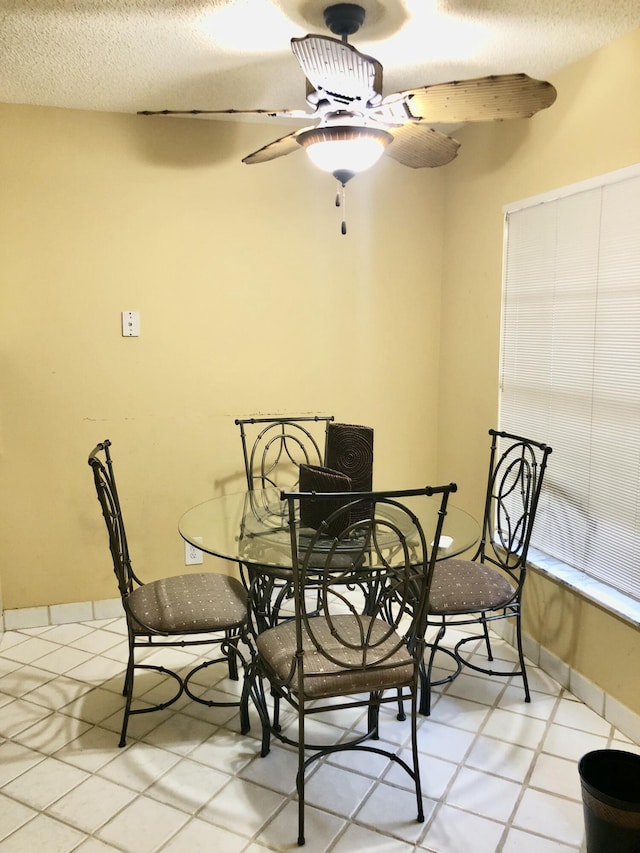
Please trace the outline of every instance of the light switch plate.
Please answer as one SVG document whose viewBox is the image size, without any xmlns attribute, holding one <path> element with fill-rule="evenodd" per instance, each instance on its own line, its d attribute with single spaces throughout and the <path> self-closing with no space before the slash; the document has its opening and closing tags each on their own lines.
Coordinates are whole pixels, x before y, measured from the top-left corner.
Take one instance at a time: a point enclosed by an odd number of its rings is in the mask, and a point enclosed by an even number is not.
<svg viewBox="0 0 640 853">
<path fill-rule="evenodd" d="M 122 335 L 128 337 L 132 336 L 136 337 L 140 335 L 140 319 L 138 311 L 124 311 L 122 314 Z"/>
</svg>

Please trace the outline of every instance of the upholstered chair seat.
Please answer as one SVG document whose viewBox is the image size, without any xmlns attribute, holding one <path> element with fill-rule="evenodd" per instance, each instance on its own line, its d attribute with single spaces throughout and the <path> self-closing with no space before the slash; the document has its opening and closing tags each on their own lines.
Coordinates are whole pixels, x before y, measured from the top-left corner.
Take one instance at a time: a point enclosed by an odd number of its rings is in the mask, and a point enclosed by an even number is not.
<svg viewBox="0 0 640 853">
<path fill-rule="evenodd" d="M 517 595 L 518 589 L 492 566 L 467 560 L 453 558 L 438 562 L 435 567 L 430 596 L 429 612 L 434 615 L 445 615 L 449 613 L 473 613 L 486 610 L 497 610 L 508 605 Z"/>
<path fill-rule="evenodd" d="M 134 631 L 145 634 L 151 629 L 161 634 L 186 634 L 213 631 L 242 626 L 247 618 L 247 592 L 238 579 L 215 573 L 197 573 L 169 577 L 147 583 L 133 590 L 127 598 L 128 608 L 134 620 Z"/>
<path fill-rule="evenodd" d="M 305 697 L 311 699 L 345 695 L 410 685 L 414 674 L 414 662 L 396 633 L 382 620 L 364 616 L 345 615 L 332 616 L 331 623 L 321 616 L 311 618 L 311 630 L 315 639 L 315 644 L 303 626 L 304 674 L 303 682 Z M 290 681 L 292 693 L 298 694 L 296 676 L 291 677 L 291 671 L 295 670 L 297 645 L 295 620 L 260 633 L 256 641 L 258 652 L 277 680 Z M 381 664 L 376 670 L 376 661 Z"/>
</svg>

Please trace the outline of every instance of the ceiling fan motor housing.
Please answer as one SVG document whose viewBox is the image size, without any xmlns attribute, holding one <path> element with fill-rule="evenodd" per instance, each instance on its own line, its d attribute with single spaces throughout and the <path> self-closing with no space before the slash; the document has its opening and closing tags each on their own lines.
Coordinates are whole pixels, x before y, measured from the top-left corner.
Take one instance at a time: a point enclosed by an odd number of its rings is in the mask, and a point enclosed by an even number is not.
<svg viewBox="0 0 640 853">
<path fill-rule="evenodd" d="M 343 37 L 352 35 L 358 31 L 362 25 L 365 19 L 365 10 L 360 6 L 356 4 L 341 3 L 327 7 L 324 11 L 324 19 L 327 26 L 332 33 Z"/>
</svg>

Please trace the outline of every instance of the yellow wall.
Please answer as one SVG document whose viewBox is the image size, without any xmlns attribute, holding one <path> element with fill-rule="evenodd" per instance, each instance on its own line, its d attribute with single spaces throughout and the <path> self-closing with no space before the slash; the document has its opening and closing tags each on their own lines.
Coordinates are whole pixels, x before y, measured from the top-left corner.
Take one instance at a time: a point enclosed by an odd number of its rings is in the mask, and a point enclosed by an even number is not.
<svg viewBox="0 0 640 853">
<path fill-rule="evenodd" d="M 502 246 L 502 207 L 507 203 L 637 162 L 640 158 L 640 114 L 629 88 L 640 76 L 640 32 L 635 32 L 556 75 L 557 104 L 530 120 L 464 128 L 459 158 L 444 169 L 412 171 L 386 158 L 375 170 L 354 180 L 348 189 L 349 236 L 340 236 L 332 179 L 314 171 L 300 153 L 260 166 L 244 167 L 239 158 L 283 133 L 282 127 L 125 116 L 0 105 L 0 231 L 2 239 L 0 338 L 2 389 L 0 420 L 0 583 L 6 609 L 115 596 L 104 531 L 85 458 L 95 442 L 112 438 L 134 559 L 142 574 L 153 578 L 183 566 L 183 548 L 175 525 L 183 509 L 214 494 L 242 486 L 236 416 L 273 412 L 324 412 L 375 427 L 375 486 L 456 480 L 461 487 L 455 502 L 477 514 L 484 486 L 488 428 L 496 422 Z M 526 630 L 583 674 L 640 714 L 640 700 L 627 674 L 640 653 L 639 632 L 546 580 L 533 576 L 526 605 Z M 120 311 L 141 311 L 141 338 L 120 337 Z"/>
<path fill-rule="evenodd" d="M 0 340 L 2 387 L 0 422 L 1 578 L 4 609 L 115 597 L 116 590 L 87 456 L 96 442 L 111 438 L 135 567 L 149 579 L 184 567 L 184 549 L 176 525 L 183 510 L 219 492 L 243 488 L 241 445 L 234 417 L 274 413 L 330 413 L 340 420 L 369 424 L 375 428 L 375 486 L 423 485 L 436 477 L 436 411 L 444 176 L 441 170 L 413 172 L 387 158 L 376 170 L 355 179 L 347 188 L 348 236 L 340 234 L 334 179 L 315 170 L 300 152 L 267 164 L 246 167 L 240 157 L 285 133 L 283 127 L 130 116 L 0 105 L 0 232 L 2 239 Z M 121 338 L 122 310 L 140 310 L 141 337 Z"/>
<path fill-rule="evenodd" d="M 442 291 L 439 447 L 440 478 L 455 472 L 460 486 L 456 501 L 470 510 L 481 506 L 488 446 L 487 428 L 495 425 L 498 395 L 503 209 L 505 204 L 640 162 L 640 108 L 630 95 L 631 82 L 640 80 L 640 31 L 633 32 L 551 78 L 559 93 L 555 105 L 528 120 L 464 128 L 460 136 L 463 143 L 458 158 L 447 171 L 444 268 Z M 631 662 L 640 659 L 640 631 L 550 581 L 532 573 L 525 595 L 525 630 L 539 642 L 600 687 L 640 714 L 640 697 Z"/>
</svg>

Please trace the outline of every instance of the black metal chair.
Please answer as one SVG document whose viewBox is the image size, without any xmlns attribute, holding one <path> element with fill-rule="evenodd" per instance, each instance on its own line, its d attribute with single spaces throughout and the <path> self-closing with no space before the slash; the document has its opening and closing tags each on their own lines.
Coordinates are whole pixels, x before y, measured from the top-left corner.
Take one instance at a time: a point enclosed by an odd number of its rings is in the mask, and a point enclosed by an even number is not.
<svg viewBox="0 0 640 853">
<path fill-rule="evenodd" d="M 490 429 L 491 447 L 481 540 L 472 559 L 448 559 L 437 562 L 432 584 L 427 625 L 438 629 L 421 671 L 421 714 L 430 714 L 431 687 L 452 681 L 464 666 L 481 673 L 505 677 L 522 676 L 526 702 L 531 701 L 522 646 L 521 621 L 523 589 L 527 571 L 527 555 L 549 454 L 552 447 L 517 435 Z M 496 669 L 490 664 L 493 660 L 489 634 L 489 624 L 506 619 L 514 620 L 518 667 L 514 669 Z M 452 650 L 441 646 L 447 627 L 474 625 L 478 625 L 482 633 L 463 637 Z M 446 653 L 454 662 L 454 671 L 436 681 L 431 678 L 437 652 Z M 486 648 L 487 666 L 462 654 L 463 646 L 482 639 Z"/>
<path fill-rule="evenodd" d="M 298 528 L 299 502 L 318 500 L 317 493 L 282 493 L 288 505 L 292 555 L 294 619 L 272 627 L 257 636 L 253 678 L 249 682 L 262 723 L 262 756 L 268 755 L 272 735 L 284 743 L 297 746 L 298 845 L 304 844 L 305 772 L 314 761 L 332 752 L 355 749 L 385 756 L 400 765 L 414 781 L 418 821 L 424 821 L 416 732 L 419 673 L 425 647 L 424 635 L 429 589 L 437 552 L 429 547 L 417 516 L 407 505 L 406 499 L 440 500 L 436 537 L 440 536 L 448 498 L 456 484 L 414 490 L 323 494 L 321 500 L 340 504 L 311 532 Z M 350 741 L 333 744 L 305 743 L 305 722 L 309 716 L 359 707 L 368 708 L 366 729 Z M 405 699 L 411 703 L 411 767 L 391 747 L 379 745 L 379 712 L 381 705 Z M 277 700 L 285 700 L 295 711 L 295 725 L 290 737 L 268 715 L 265 684 Z"/>
<path fill-rule="evenodd" d="M 287 522 L 278 505 L 274 511 L 274 502 L 271 496 L 265 497 L 264 490 L 299 489 L 301 467 L 324 467 L 329 425 L 334 421 L 334 416 L 318 415 L 302 416 L 278 416 L 255 418 L 239 418 L 234 421 L 240 430 L 249 502 L 249 510 L 259 516 L 262 526 L 271 524 L 279 529 Z M 256 605 L 263 612 L 259 627 L 276 624 L 281 617 L 282 607 L 291 597 L 291 582 L 289 576 L 277 578 L 254 567 L 250 569 L 243 565 L 241 569 L 243 582 L 248 589 L 252 582 L 259 581 L 263 586 L 260 599 L 256 596 Z"/>
<path fill-rule="evenodd" d="M 248 619 L 246 590 L 238 579 L 215 573 L 182 574 L 144 583 L 135 574 L 132 567 L 110 451 L 111 441 L 105 440 L 93 449 L 88 459 L 108 533 L 109 545 L 127 624 L 129 651 L 123 691 L 126 700 L 119 747 L 125 746 L 129 716 L 166 708 L 175 702 L 184 692 L 193 700 L 209 706 L 236 706 L 240 708 L 242 733 L 249 730 L 248 704 L 245 690 L 240 701 L 219 702 L 206 699 L 190 690 L 190 681 L 195 675 L 213 664 L 226 661 L 231 679 L 238 680 L 238 662 L 246 663 L 238 646 L 239 642 L 247 638 Z M 178 647 L 218 644 L 221 656 L 201 663 L 184 676 L 162 666 L 135 662 L 136 650 L 167 646 Z M 173 679 L 177 684 L 175 692 L 167 701 L 148 707 L 132 708 L 134 681 L 134 672 L 154 670 Z"/>
</svg>

